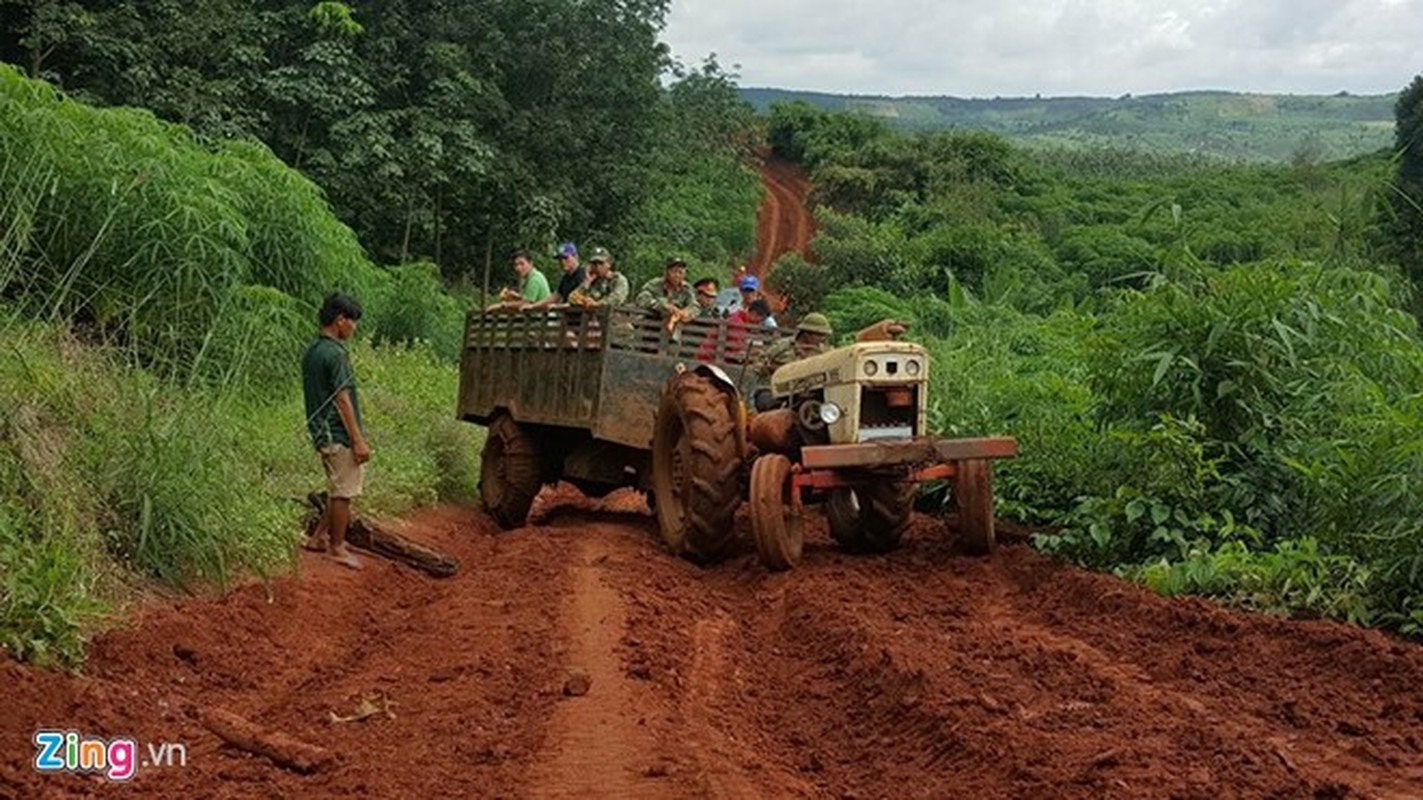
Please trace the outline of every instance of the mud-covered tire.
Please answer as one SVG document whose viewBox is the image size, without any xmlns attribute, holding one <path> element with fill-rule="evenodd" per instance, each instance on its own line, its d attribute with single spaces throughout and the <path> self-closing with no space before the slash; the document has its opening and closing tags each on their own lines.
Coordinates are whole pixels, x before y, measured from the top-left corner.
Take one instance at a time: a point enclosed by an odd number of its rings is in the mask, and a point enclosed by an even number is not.
<svg viewBox="0 0 1423 800">
<path fill-rule="evenodd" d="M 917 484 L 904 484 L 885 481 L 832 490 L 825 507 L 831 536 L 845 550 L 857 552 L 883 553 L 897 548 L 909 524 L 918 488 Z"/>
<path fill-rule="evenodd" d="M 700 563 L 724 558 L 734 541 L 733 518 L 741 499 L 739 481 L 740 463 L 736 443 L 735 422 L 726 397 L 710 380 L 689 372 L 674 379 L 664 393 L 657 416 L 653 444 L 653 503 L 663 538 L 674 553 Z"/>
<path fill-rule="evenodd" d="M 988 460 L 965 460 L 958 463 L 952 489 L 957 510 L 958 528 L 962 548 L 972 555 L 987 555 L 992 553 L 996 546 L 992 476 L 992 462 Z"/>
<path fill-rule="evenodd" d="M 538 443 L 537 439 L 505 413 L 491 421 L 481 457 L 480 496 L 485 508 L 503 529 L 517 528 L 525 524 L 531 505 L 542 484 Z"/>
<path fill-rule="evenodd" d="M 769 569 L 775 571 L 787 570 L 799 563 L 803 550 L 803 520 L 792 501 L 791 463 L 785 455 L 769 454 L 758 457 L 752 467 L 750 481 L 750 513 L 753 535 L 760 560 Z"/>
</svg>

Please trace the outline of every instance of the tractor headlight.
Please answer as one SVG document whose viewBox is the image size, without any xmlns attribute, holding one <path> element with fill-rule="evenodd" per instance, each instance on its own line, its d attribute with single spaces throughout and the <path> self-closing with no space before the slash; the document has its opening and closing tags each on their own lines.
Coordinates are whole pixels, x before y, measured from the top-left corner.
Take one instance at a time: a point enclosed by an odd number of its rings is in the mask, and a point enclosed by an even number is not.
<svg viewBox="0 0 1423 800">
<path fill-rule="evenodd" d="M 922 368 L 920 362 L 916 359 L 911 359 L 906 362 L 905 367 L 906 374 L 912 377 L 917 377 L 920 373 Z"/>
<path fill-rule="evenodd" d="M 873 377 L 879 372 L 879 366 L 877 362 L 873 360 L 867 360 L 864 364 L 863 368 L 864 374 L 868 377 Z"/>
<path fill-rule="evenodd" d="M 843 412 L 839 406 L 831 402 L 826 402 L 821 405 L 819 409 L 819 415 L 821 420 L 827 425 L 832 425 L 838 422 L 842 418 Z"/>
</svg>

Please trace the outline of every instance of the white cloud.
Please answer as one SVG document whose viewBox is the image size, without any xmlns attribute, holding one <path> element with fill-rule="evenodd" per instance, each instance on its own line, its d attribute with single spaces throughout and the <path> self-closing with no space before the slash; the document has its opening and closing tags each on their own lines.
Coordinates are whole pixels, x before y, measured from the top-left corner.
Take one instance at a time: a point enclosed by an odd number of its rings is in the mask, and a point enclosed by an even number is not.
<svg viewBox="0 0 1423 800">
<path fill-rule="evenodd" d="M 1193 4 L 1162 0 L 1011 0 L 996 8 L 976 0 L 689 0 L 674 0 L 664 38 L 677 57 L 694 64 L 713 51 L 724 66 L 740 64 L 741 84 L 865 94 L 944 94 L 961 96 L 1090 94 L 1105 95 L 1198 89 L 1309 93 L 1381 93 L 1398 91 L 1423 69 L 1423 0 L 1198 0 Z"/>
</svg>

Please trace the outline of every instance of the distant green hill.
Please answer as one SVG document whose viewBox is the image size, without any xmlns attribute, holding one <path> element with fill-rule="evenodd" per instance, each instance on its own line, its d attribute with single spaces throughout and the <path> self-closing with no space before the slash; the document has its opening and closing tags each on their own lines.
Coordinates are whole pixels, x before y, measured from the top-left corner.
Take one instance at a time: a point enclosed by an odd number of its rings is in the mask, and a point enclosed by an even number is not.
<svg viewBox="0 0 1423 800">
<path fill-rule="evenodd" d="M 1073 147 L 1101 145 L 1123 146 L 1153 152 L 1183 152 L 1207 154 L 1242 161 L 1280 161 L 1302 156 L 1317 159 L 1341 159 L 1391 146 L 1393 137 L 1395 95 L 1274 95 L 1207 91 L 1118 97 L 1050 97 L 971 99 L 943 96 L 893 97 L 831 94 L 766 88 L 741 88 L 742 97 L 764 112 L 772 102 L 802 100 L 824 109 L 852 111 L 878 117 L 901 130 L 978 129 L 991 131 L 1032 144 Z"/>
</svg>

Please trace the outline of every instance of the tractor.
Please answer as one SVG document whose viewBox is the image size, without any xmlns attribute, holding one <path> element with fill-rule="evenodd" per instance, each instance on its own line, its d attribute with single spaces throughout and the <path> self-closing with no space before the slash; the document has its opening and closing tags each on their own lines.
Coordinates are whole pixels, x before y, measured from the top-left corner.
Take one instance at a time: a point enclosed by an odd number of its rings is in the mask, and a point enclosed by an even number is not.
<svg viewBox="0 0 1423 800">
<path fill-rule="evenodd" d="M 747 500 L 756 552 L 770 570 L 785 570 L 799 562 L 803 548 L 804 507 L 823 503 L 832 536 L 842 549 L 881 553 L 896 547 L 907 527 L 921 482 L 950 480 L 963 544 L 972 552 L 988 554 L 995 545 L 991 460 L 1017 454 L 1012 438 L 943 439 L 926 434 L 929 358 L 923 346 L 898 339 L 904 327 L 886 322 L 861 332 L 854 343 L 784 365 L 766 378 L 756 367 L 758 352 L 792 331 L 770 329 L 738 330 L 722 320 L 692 320 L 674 331 L 636 309 L 556 309 L 527 312 L 470 312 L 461 364 L 459 417 L 489 427 L 483 454 L 480 493 L 486 509 L 506 529 L 521 526 L 541 485 L 565 479 L 594 497 L 626 485 L 646 492 L 664 541 L 672 552 L 702 564 L 719 560 L 734 550 L 736 510 Z"/>
</svg>

